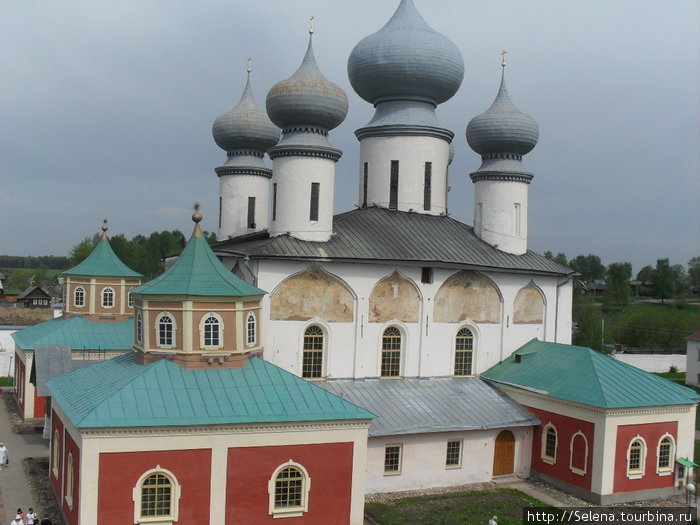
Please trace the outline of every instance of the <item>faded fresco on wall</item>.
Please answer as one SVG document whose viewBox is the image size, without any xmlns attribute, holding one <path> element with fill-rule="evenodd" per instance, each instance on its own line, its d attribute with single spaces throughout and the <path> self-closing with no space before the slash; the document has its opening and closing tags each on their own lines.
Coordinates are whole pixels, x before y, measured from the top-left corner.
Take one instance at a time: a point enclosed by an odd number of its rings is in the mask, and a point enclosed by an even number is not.
<svg viewBox="0 0 700 525">
<path fill-rule="evenodd" d="M 375 286 L 369 299 L 369 322 L 375 322 L 384 323 L 395 319 L 407 323 L 418 322 L 419 318 L 420 297 L 414 282 L 402 276 L 397 271 L 390 276 L 383 279 Z"/>
<path fill-rule="evenodd" d="M 543 296 L 538 288 L 534 284 L 530 283 L 528 285 L 520 289 L 517 294 L 514 302 L 513 319 L 514 324 L 542 324 L 544 320 L 544 312 L 545 308 Z"/>
<path fill-rule="evenodd" d="M 271 295 L 270 299 L 272 320 L 309 320 L 313 318 L 318 318 L 328 322 L 351 322 L 353 318 L 353 308 L 354 300 L 350 289 L 337 277 L 317 267 L 312 267 L 305 271 L 287 278 Z"/>
<path fill-rule="evenodd" d="M 500 294 L 492 281 L 477 272 L 465 270 L 456 273 L 449 277 L 442 285 L 435 296 L 434 313 L 434 322 L 460 323 L 468 319 L 476 323 L 496 323 L 500 322 L 501 303 Z"/>
</svg>

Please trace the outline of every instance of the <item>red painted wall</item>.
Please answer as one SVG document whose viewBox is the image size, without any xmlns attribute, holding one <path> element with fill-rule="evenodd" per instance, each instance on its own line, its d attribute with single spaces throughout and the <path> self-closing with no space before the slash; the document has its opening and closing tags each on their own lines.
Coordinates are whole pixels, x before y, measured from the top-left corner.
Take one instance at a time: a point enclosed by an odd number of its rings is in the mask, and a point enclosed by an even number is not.
<svg viewBox="0 0 700 525">
<path fill-rule="evenodd" d="M 592 485 L 591 472 L 593 461 L 593 454 L 595 453 L 594 434 L 595 425 L 589 422 L 551 412 L 529 407 L 525 407 L 541 421 L 541 425 L 534 428 L 532 451 L 531 468 L 536 471 L 590 491 Z M 584 475 L 574 473 L 570 467 L 572 437 L 579 431 L 584 434 L 588 443 L 588 456 Z M 542 461 L 541 456 L 542 437 L 543 429 L 549 422 L 556 428 L 558 441 L 556 463 L 550 464 Z"/>
<path fill-rule="evenodd" d="M 210 486 L 211 472 L 211 449 L 196 450 L 160 451 L 112 453 L 100 453 L 99 459 L 98 506 L 98 525 L 130 524 L 134 522 L 134 511 L 133 490 L 141 476 L 158 465 L 174 474 L 181 489 L 181 495 L 179 503 L 179 518 L 176 524 L 191 525 L 205 525 L 209 523 Z"/>
<path fill-rule="evenodd" d="M 57 477 L 53 474 L 54 465 L 53 464 L 53 441 L 51 443 L 51 447 L 49 452 L 50 464 L 50 479 L 57 501 L 61 501 L 61 496 L 63 473 L 63 452 L 62 452 L 64 444 L 64 425 L 61 419 L 57 416 L 56 412 L 52 410 L 52 435 L 51 439 L 53 440 L 54 431 L 58 429 L 59 441 L 59 461 Z"/>
<path fill-rule="evenodd" d="M 657 449 L 659 441 L 664 434 L 669 433 L 677 444 L 677 421 L 664 422 L 633 425 L 624 425 L 618 427 L 616 446 L 613 492 L 621 492 L 674 487 L 674 474 L 661 476 L 656 473 L 657 457 Z M 630 443 L 636 436 L 641 436 L 646 442 L 646 456 L 644 476 L 638 479 L 628 479 L 627 474 L 627 451 Z"/>
<path fill-rule="evenodd" d="M 352 479 L 353 442 L 325 444 L 236 448 L 229 449 L 228 459 L 225 524 L 230 525 L 250 525 L 279 524 L 280 520 L 268 514 L 269 504 L 268 483 L 277 468 L 290 460 L 303 466 L 307 471 L 311 480 L 308 511 L 302 516 L 283 519 L 285 525 L 303 524 L 308 525 L 348 525 L 350 518 Z"/>
<path fill-rule="evenodd" d="M 77 525 L 78 521 L 79 507 L 80 502 L 79 498 L 80 490 L 80 449 L 67 431 L 63 433 L 64 439 L 63 464 L 65 467 L 63 471 L 63 478 L 65 479 L 68 467 L 68 463 L 69 454 L 72 454 L 73 470 L 73 501 L 72 510 L 69 506 L 65 498 L 65 484 L 64 487 L 64 493 L 59 500 L 62 505 L 63 511 L 70 525 Z"/>
<path fill-rule="evenodd" d="M 34 390 L 34 410 L 33 417 L 38 418 L 45 418 L 46 404 L 45 397 L 38 395 L 36 387 Z"/>
</svg>

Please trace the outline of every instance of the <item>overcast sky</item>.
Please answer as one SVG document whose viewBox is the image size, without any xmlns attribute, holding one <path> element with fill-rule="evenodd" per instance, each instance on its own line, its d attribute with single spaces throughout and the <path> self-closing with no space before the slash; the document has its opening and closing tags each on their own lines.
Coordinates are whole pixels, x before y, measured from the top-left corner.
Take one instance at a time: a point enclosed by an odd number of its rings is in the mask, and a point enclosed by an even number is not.
<svg viewBox="0 0 700 525">
<path fill-rule="evenodd" d="M 245 84 L 246 57 L 253 56 L 253 94 L 262 108 L 269 88 L 295 71 L 306 50 L 309 16 L 315 16 L 314 50 L 322 73 L 345 90 L 351 103 L 348 117 L 330 136 L 331 143 L 345 152 L 336 169 L 335 213 L 350 210 L 358 201 L 359 147 L 353 131 L 369 122 L 374 109 L 355 94 L 347 79 L 347 57 L 357 42 L 386 24 L 399 0 L 65 1 L 3 0 L 0 4 L 0 254 L 24 255 L 67 254 L 75 243 L 99 231 L 103 217 L 109 218 L 112 234 L 139 235 L 165 229 L 191 233 L 192 202 L 201 201 L 205 230 L 217 230 L 218 180 L 213 169 L 225 162 L 225 153 L 216 146 L 210 132 L 214 119 L 237 104 Z M 456 157 L 450 168 L 449 210 L 454 218 L 473 224 L 473 185 L 467 175 L 481 164 L 478 156 L 468 148 L 464 134 L 469 120 L 489 107 L 499 88 L 501 49 L 508 50 L 507 86 L 515 106 L 537 119 L 541 135 L 537 147 L 524 158 L 524 166 L 536 175 L 530 186 L 529 246 L 531 250 L 600 255 L 604 263 L 631 260 L 635 271 L 664 257 L 683 265 L 700 252 L 700 4 L 695 0 L 654 1 L 634 0 L 414 0 L 427 23 L 456 43 L 465 60 L 465 78 L 457 95 L 437 109 L 440 121 L 455 134 Z"/>
</svg>

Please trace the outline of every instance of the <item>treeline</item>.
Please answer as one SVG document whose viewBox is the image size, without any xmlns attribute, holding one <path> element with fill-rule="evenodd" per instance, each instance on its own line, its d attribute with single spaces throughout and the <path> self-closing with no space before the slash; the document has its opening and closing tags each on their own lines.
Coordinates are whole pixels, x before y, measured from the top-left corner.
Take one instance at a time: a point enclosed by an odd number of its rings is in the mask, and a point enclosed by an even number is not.
<svg viewBox="0 0 700 525">
<path fill-rule="evenodd" d="M 53 255 L 41 256 L 24 256 L 0 255 L 0 268 L 11 269 L 34 269 L 43 266 L 50 269 L 65 270 L 70 268 L 70 261 L 68 256 L 57 256 Z"/>
</svg>

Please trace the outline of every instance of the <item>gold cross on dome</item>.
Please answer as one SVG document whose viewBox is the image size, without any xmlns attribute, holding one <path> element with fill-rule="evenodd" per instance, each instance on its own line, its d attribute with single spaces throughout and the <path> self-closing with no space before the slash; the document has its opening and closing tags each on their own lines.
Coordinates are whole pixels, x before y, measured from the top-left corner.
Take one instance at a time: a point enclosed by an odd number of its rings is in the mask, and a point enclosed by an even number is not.
<svg viewBox="0 0 700 525">
<path fill-rule="evenodd" d="M 253 61 L 252 57 L 248 57 L 247 60 L 247 71 L 249 74 L 252 70 L 252 63 Z"/>
<path fill-rule="evenodd" d="M 506 56 L 507 52 L 504 48 L 500 54 L 502 55 L 502 64 L 501 62 L 502 67 L 505 67 L 506 65 L 505 54 Z"/>
<path fill-rule="evenodd" d="M 313 16 L 311 16 L 310 19 L 310 25 L 309 34 L 313 34 L 314 32 L 314 21 L 315 17 Z"/>
</svg>

